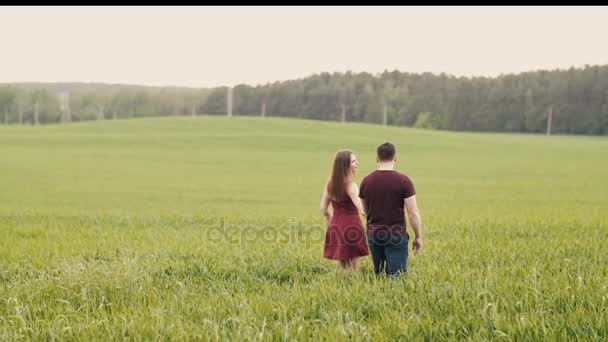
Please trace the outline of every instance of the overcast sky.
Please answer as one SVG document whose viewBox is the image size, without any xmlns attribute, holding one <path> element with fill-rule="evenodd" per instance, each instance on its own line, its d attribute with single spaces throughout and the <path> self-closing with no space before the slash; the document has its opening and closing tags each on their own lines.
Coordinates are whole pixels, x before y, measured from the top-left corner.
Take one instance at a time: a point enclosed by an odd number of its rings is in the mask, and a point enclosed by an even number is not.
<svg viewBox="0 0 608 342">
<path fill-rule="evenodd" d="M 568 68 L 574 66 L 608 64 L 608 7 L 32 7 L 0 7 L 0 82 L 38 81 L 43 82 L 94 82 L 207 87 L 244 83 L 253 85 L 280 80 L 300 78 L 321 72 L 347 71 L 375 73 L 395 69 L 405 72 L 444 72 L 458 76 L 484 75 L 488 76 L 542 69 Z"/>
</svg>

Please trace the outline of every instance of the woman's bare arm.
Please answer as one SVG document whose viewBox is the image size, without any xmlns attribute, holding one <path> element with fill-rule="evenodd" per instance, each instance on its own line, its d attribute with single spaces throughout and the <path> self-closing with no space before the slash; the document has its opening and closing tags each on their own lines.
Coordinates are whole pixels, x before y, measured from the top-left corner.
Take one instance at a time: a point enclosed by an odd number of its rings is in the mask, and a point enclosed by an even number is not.
<svg viewBox="0 0 608 342">
<path fill-rule="evenodd" d="M 327 192 L 327 190 L 325 189 L 322 196 L 320 205 L 320 209 L 322 213 L 325 217 L 328 223 L 329 223 L 330 220 L 332 215 L 329 211 L 329 202 L 330 204 L 329 198 Z"/>
<path fill-rule="evenodd" d="M 350 182 L 350 183 L 347 190 L 349 196 L 357 208 L 360 214 L 365 217 L 366 216 L 366 212 L 361 200 L 359 197 L 359 189 L 356 183 L 354 182 Z"/>
</svg>

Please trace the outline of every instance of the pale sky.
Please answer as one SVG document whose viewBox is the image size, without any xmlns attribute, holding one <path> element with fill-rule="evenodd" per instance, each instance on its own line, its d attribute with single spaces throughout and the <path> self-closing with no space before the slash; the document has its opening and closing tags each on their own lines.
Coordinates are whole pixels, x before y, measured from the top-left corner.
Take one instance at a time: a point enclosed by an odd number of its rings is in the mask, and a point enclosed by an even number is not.
<svg viewBox="0 0 608 342">
<path fill-rule="evenodd" d="M 314 73 L 344 71 L 376 73 L 395 69 L 405 72 L 444 72 L 458 76 L 490 76 L 541 69 L 564 69 L 574 66 L 608 64 L 608 7 L 31 7 L 0 7 L 0 82 L 91 82 L 208 87 L 245 83 L 251 85 L 310 76 Z"/>
</svg>

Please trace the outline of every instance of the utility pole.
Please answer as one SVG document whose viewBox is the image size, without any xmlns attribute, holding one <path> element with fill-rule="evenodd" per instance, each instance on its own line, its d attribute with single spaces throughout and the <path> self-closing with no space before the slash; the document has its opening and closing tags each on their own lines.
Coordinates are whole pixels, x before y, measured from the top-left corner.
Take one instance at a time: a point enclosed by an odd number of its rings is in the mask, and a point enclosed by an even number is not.
<svg viewBox="0 0 608 342">
<path fill-rule="evenodd" d="M 387 105 L 385 104 L 383 108 L 383 125 L 386 126 L 387 124 Z"/>
<path fill-rule="evenodd" d="M 39 102 L 37 99 L 34 106 L 34 124 L 35 126 L 39 125 Z"/>
<path fill-rule="evenodd" d="M 97 119 L 100 120 L 104 120 L 105 118 L 104 111 L 105 107 L 103 103 L 99 106 L 98 116 Z"/>
<path fill-rule="evenodd" d="M 232 117 L 233 103 L 233 89 L 232 87 L 228 87 L 227 96 L 227 115 L 228 117 Z"/>
<path fill-rule="evenodd" d="M 69 93 L 68 93 L 66 101 L 66 108 L 67 108 L 66 112 L 66 116 L 67 122 L 71 122 L 72 121 L 70 105 L 69 104 Z"/>
<path fill-rule="evenodd" d="M 71 115 L 69 103 L 69 96 L 70 96 L 69 92 L 65 91 L 59 93 L 59 98 L 61 114 L 61 122 L 63 123 L 70 122 L 71 120 Z"/>
<path fill-rule="evenodd" d="M 552 104 L 549 108 L 548 112 L 547 129 L 547 135 L 551 135 L 552 118 L 553 114 L 553 107 Z"/>
<path fill-rule="evenodd" d="M 18 116 L 19 124 L 22 125 L 23 123 L 23 112 L 22 101 L 19 101 L 18 99 L 17 106 Z"/>
<path fill-rule="evenodd" d="M 175 116 L 179 115 L 178 96 L 178 91 L 176 87 L 172 90 L 174 90 L 174 96 L 173 115 Z"/>
</svg>

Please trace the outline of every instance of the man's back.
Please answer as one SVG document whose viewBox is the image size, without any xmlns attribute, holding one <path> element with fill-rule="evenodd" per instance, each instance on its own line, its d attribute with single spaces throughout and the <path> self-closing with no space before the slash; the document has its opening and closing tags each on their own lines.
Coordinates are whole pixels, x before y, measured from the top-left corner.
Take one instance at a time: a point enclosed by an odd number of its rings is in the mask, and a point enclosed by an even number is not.
<svg viewBox="0 0 608 342">
<path fill-rule="evenodd" d="M 365 177 L 361 183 L 359 196 L 365 201 L 367 208 L 367 216 L 368 232 L 374 234 L 383 231 L 389 230 L 393 233 L 406 233 L 405 226 L 404 199 L 415 195 L 415 189 L 413 184 L 409 177 L 394 170 L 376 170 Z"/>
<path fill-rule="evenodd" d="M 377 157 L 378 169 L 365 177 L 361 183 L 359 196 L 363 199 L 362 203 L 366 213 L 368 226 L 368 243 L 372 257 L 375 273 L 378 274 L 384 271 L 391 276 L 396 276 L 401 273 L 407 272 L 408 247 L 409 235 L 405 228 L 405 211 L 407 211 L 408 217 L 413 228 L 415 237 L 413 244 L 415 255 L 422 249 L 421 222 L 416 200 L 416 192 L 413 184 L 409 177 L 393 170 L 397 159 L 395 146 L 389 142 L 385 142 L 377 147 Z"/>
</svg>

